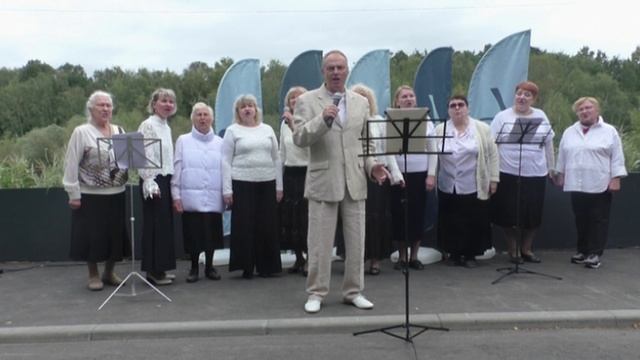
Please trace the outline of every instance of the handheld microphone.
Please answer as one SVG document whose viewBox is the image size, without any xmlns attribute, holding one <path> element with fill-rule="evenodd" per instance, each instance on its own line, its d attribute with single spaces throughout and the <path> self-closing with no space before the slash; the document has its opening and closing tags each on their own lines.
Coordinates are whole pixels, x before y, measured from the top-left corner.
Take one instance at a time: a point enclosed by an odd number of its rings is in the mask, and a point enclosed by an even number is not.
<svg viewBox="0 0 640 360">
<path fill-rule="evenodd" d="M 336 93 L 332 95 L 332 99 L 333 103 L 334 106 L 338 106 L 344 94 Z M 332 121 L 336 118 L 334 117 L 329 117 L 325 120 Z"/>
<path fill-rule="evenodd" d="M 333 105 L 338 106 L 341 100 L 343 95 L 341 94 L 334 94 L 332 97 L 333 101 Z"/>
<path fill-rule="evenodd" d="M 280 119 L 282 120 L 280 121 L 285 121 L 287 120 L 287 116 L 286 118 L 285 113 L 290 112 L 290 108 L 287 106 L 286 105 L 283 109 L 283 111 Z"/>
</svg>

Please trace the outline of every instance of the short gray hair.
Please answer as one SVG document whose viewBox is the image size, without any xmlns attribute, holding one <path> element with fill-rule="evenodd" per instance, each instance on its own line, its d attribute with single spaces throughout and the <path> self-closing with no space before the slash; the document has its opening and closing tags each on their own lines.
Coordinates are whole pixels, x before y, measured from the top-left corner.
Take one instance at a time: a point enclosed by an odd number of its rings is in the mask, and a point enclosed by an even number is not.
<svg viewBox="0 0 640 360">
<path fill-rule="evenodd" d="M 105 91 L 101 90 L 95 90 L 89 97 L 86 103 L 85 108 L 85 115 L 88 121 L 91 121 L 91 111 L 96 104 L 98 98 L 101 97 L 105 97 L 109 99 L 109 101 L 112 105 L 112 109 L 114 108 L 113 103 L 113 96 L 109 93 Z"/>
<path fill-rule="evenodd" d="M 192 110 L 190 115 L 190 119 L 193 121 L 197 111 L 198 110 L 205 107 L 211 116 L 213 120 L 214 114 L 213 110 L 210 106 L 203 102 L 198 102 L 193 105 Z"/>
</svg>

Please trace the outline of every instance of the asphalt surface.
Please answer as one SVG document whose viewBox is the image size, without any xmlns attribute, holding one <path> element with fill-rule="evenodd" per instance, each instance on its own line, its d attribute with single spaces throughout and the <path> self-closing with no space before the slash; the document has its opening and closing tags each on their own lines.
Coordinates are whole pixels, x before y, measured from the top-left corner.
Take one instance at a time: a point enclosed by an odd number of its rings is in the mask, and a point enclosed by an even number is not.
<svg viewBox="0 0 640 360">
<path fill-rule="evenodd" d="M 0 275 L 0 343 L 28 343 L 134 339 L 301 334 L 344 334 L 405 323 L 405 282 L 402 273 L 393 269 L 393 264 L 385 259 L 379 276 L 366 275 L 364 294 L 376 304 L 373 310 L 361 310 L 342 303 L 340 293 L 343 263 L 334 261 L 331 291 L 318 314 L 307 315 L 302 308 L 306 300 L 304 276 L 286 273 L 272 278 L 241 279 L 240 272 L 228 273 L 225 266 L 217 266 L 223 280 L 215 281 L 204 279 L 192 284 L 185 282 L 189 264 L 179 260 L 175 284 L 158 288 L 173 301 L 168 301 L 136 279 L 134 297 L 130 280 L 101 310 L 97 309 L 116 288 L 108 287 L 96 293 L 86 290 L 86 265 L 70 263 L 0 263 L 5 272 Z M 496 285 L 490 284 L 502 274 L 497 269 L 509 265 L 506 255 L 499 254 L 473 269 L 450 266 L 442 262 L 427 265 L 423 271 L 411 271 L 409 277 L 409 311 L 411 324 L 448 328 L 452 331 L 576 328 L 600 328 L 633 329 L 640 326 L 640 280 L 638 280 L 640 248 L 608 249 L 602 259 L 602 266 L 596 270 L 570 263 L 571 251 L 546 251 L 537 253 L 544 261 L 540 264 L 524 264 L 523 268 L 563 278 L 559 280 L 534 274 L 520 273 L 509 276 Z M 117 272 L 123 277 L 131 271 L 129 262 L 117 265 Z M 405 337 L 406 331 L 401 328 L 397 333 Z M 411 327 L 409 333 L 414 334 L 419 329 Z"/>
</svg>

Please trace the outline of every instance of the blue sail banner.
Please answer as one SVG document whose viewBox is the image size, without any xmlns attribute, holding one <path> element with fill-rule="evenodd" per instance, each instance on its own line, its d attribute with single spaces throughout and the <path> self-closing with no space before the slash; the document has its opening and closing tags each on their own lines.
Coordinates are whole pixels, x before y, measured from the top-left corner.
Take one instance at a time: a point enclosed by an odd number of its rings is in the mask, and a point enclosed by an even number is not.
<svg viewBox="0 0 640 360">
<path fill-rule="evenodd" d="M 322 61 L 322 50 L 308 50 L 298 55 L 289 65 L 281 81 L 279 102 L 277 111 L 282 112 L 284 107 L 284 102 L 286 94 L 291 87 L 296 86 L 302 86 L 309 90 L 317 88 L 323 83 L 323 79 L 321 71 Z"/>
<path fill-rule="evenodd" d="M 477 65 L 470 81 L 468 97 L 471 116 L 483 120 L 491 120 L 496 113 L 512 105 L 514 100 L 515 87 L 518 83 L 527 79 L 530 49 L 530 29 L 508 36 L 490 48 Z"/>
<path fill-rule="evenodd" d="M 379 113 L 383 113 L 390 103 L 390 51 L 385 49 L 380 49 L 369 52 L 360 58 L 350 72 L 347 82 L 347 88 L 357 84 L 362 84 L 372 89 L 375 94 Z"/>
<path fill-rule="evenodd" d="M 414 88 L 417 99 L 417 103 L 419 107 L 427 107 L 431 109 L 430 117 L 433 119 L 447 119 L 447 106 L 448 99 L 451 94 L 452 82 L 452 61 L 453 49 L 450 47 L 442 47 L 433 50 L 423 59 L 419 66 L 414 79 Z"/>
<path fill-rule="evenodd" d="M 260 64 L 258 59 L 243 59 L 231 65 L 227 70 L 222 78 L 217 91 L 215 106 L 215 116 L 216 132 L 223 130 L 233 122 L 233 105 L 238 96 L 245 94 L 252 94 L 257 98 L 258 106 L 262 109 L 262 98 L 261 83 Z"/>
</svg>

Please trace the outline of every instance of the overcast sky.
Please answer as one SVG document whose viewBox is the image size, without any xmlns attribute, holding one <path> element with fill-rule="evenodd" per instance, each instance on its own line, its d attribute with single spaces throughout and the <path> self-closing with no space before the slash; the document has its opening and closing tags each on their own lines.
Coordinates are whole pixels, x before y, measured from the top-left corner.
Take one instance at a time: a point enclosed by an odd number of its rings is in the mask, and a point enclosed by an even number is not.
<svg viewBox="0 0 640 360">
<path fill-rule="evenodd" d="M 257 58 L 264 64 L 275 58 L 287 64 L 298 54 L 309 49 L 328 50 L 336 48 L 344 51 L 352 63 L 368 51 L 379 49 L 395 51 L 431 50 L 443 46 L 451 46 L 456 50 L 481 50 L 485 44 L 494 44 L 512 33 L 531 29 L 531 46 L 549 51 L 573 54 L 584 46 L 603 51 L 610 57 L 628 58 L 640 42 L 640 26 L 637 19 L 640 12 L 640 2 L 617 0 L 440 0 L 325 0 L 321 1 L 259 0 L 183 0 L 121 0 L 99 1 L 77 0 L 1 0 L 0 5 L 0 67 L 22 67 L 29 59 L 38 59 L 56 67 L 66 63 L 82 65 L 90 76 L 94 70 L 116 66 L 134 70 L 141 67 L 157 70 L 169 69 L 179 73 L 193 61 L 202 61 L 212 65 L 222 57 L 230 57 L 235 60 Z"/>
</svg>

